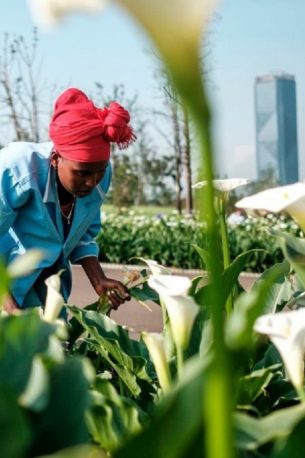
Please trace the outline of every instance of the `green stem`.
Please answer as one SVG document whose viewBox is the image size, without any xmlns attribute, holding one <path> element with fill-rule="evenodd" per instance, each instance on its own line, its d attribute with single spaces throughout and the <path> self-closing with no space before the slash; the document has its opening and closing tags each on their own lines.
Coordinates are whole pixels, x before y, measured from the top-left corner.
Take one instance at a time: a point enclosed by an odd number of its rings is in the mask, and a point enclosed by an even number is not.
<svg viewBox="0 0 305 458">
<path fill-rule="evenodd" d="M 231 399 L 232 395 L 231 382 L 228 377 L 230 367 L 226 367 L 228 362 L 223 359 L 223 363 L 222 370 L 219 369 L 218 365 L 214 364 L 206 380 L 204 403 L 205 425 L 207 429 L 205 448 L 206 448 L 208 458 L 217 458 L 221 457 L 234 458 L 232 431 L 232 410 Z M 221 363 L 220 358 L 218 358 L 217 363 Z"/>
<path fill-rule="evenodd" d="M 203 391 L 203 411 L 205 422 L 205 432 L 204 441 L 207 458 L 230 458 L 234 456 L 233 444 L 232 411 L 232 397 L 230 392 L 231 380 L 231 372 L 229 360 L 230 356 L 224 341 L 224 320 L 221 275 L 222 258 L 218 241 L 217 226 L 217 217 L 214 206 L 213 171 L 213 161 L 211 131 L 211 117 L 201 77 L 201 71 L 198 64 L 197 75 L 196 69 L 192 69 L 192 79 L 191 84 L 173 76 L 177 86 L 187 105 L 195 127 L 201 153 L 200 161 L 201 165 L 200 169 L 201 173 L 200 180 L 207 180 L 208 185 L 202 188 L 199 211 L 201 218 L 204 219 L 207 227 L 206 234 L 211 255 L 209 268 L 213 284 L 208 298 L 213 328 L 213 359 L 209 373 L 205 379 Z"/>
<path fill-rule="evenodd" d="M 305 395 L 304 388 L 303 386 L 301 387 L 297 387 L 295 388 L 298 395 L 301 403 L 305 403 Z"/>
<path fill-rule="evenodd" d="M 177 372 L 179 381 L 182 378 L 183 370 L 184 357 L 183 356 L 183 350 L 178 344 L 176 347 L 177 365 Z"/>
<path fill-rule="evenodd" d="M 220 222 L 220 231 L 222 247 L 223 259 L 223 264 L 224 270 L 229 267 L 230 263 L 230 254 L 228 238 L 226 219 L 225 206 L 224 202 L 222 198 L 220 198 L 221 201 L 219 206 L 220 208 L 219 216 Z M 225 306 L 228 316 L 232 312 L 233 308 L 233 296 L 231 292 Z"/>
</svg>

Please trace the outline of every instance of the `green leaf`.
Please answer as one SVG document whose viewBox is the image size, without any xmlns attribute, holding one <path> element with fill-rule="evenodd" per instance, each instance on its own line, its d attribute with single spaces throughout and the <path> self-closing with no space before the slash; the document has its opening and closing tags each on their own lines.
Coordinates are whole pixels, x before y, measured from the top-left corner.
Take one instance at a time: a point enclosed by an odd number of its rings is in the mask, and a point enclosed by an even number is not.
<svg viewBox="0 0 305 458">
<path fill-rule="evenodd" d="M 272 454 L 270 458 L 300 458 L 300 454 L 303 449 L 304 445 L 304 437 L 305 423 L 305 419 L 302 419 L 297 425 L 287 439 L 288 440 L 281 440 L 276 443 Z"/>
<path fill-rule="evenodd" d="M 8 277 L 7 271 L 3 262 L 2 261 L 1 257 L 0 260 L 0 305 L 2 305 L 3 301 L 4 298 L 9 290 L 10 282 L 9 275 Z M 1 310 L 1 306 L 0 308 Z"/>
<path fill-rule="evenodd" d="M 40 456 L 36 458 L 109 458 L 109 455 L 98 447 L 93 446 L 89 445 L 83 445 L 79 446 L 66 448 L 65 449 L 57 452 L 54 454 Z"/>
<path fill-rule="evenodd" d="M 127 332 L 108 317 L 93 311 L 82 310 L 75 307 L 68 307 L 71 313 L 82 325 L 89 335 L 89 341 L 94 347 L 117 373 L 133 395 L 138 396 L 142 391 L 137 379 L 143 380 L 147 382 L 151 382 L 154 375 L 154 371 L 152 367 L 146 347 L 143 343 L 130 339 Z"/>
<path fill-rule="evenodd" d="M 299 421 L 305 417 L 305 406 L 302 404 L 295 406 L 286 408 L 278 411 L 259 419 L 253 417 L 245 414 L 238 413 L 234 415 L 236 428 L 236 440 L 238 448 L 249 450 L 254 450 L 265 444 L 280 438 L 287 437 Z"/>
<path fill-rule="evenodd" d="M 256 362 L 254 366 L 254 370 L 258 370 L 263 368 L 267 368 L 270 366 L 277 364 L 282 364 L 282 360 L 280 355 L 276 347 L 271 343 L 269 343 L 265 352 L 262 358 Z"/>
<path fill-rule="evenodd" d="M 35 356 L 47 352 L 49 345 L 49 339 L 55 330 L 55 326 L 49 324 L 43 321 L 39 318 L 37 310 L 33 310 L 18 316 L 8 316 L 0 319 L 0 384 L 8 386 L 18 395 L 22 394 L 26 388 L 32 369 L 32 362 Z"/>
<path fill-rule="evenodd" d="M 134 287 L 129 289 L 129 293 L 131 297 L 137 300 L 143 301 L 147 301 L 150 300 L 156 303 L 160 304 L 159 296 L 157 292 L 153 289 L 145 282 L 142 287 Z"/>
<path fill-rule="evenodd" d="M 283 273 L 277 277 L 268 289 L 265 299 L 264 313 L 275 313 L 279 309 L 280 309 L 288 302 L 292 295 L 293 291 L 291 281 L 289 278 L 290 270 L 288 262 L 284 261 L 282 264 L 283 268 Z M 268 280 L 269 270 L 266 270 L 256 281 L 252 287 L 257 288 L 261 282 L 265 282 L 266 276 Z"/>
<path fill-rule="evenodd" d="M 250 374 L 243 377 L 239 380 L 237 390 L 237 405 L 249 405 L 255 401 L 264 391 L 274 377 L 274 372 L 281 367 L 281 364 L 276 364 L 267 368 L 254 371 Z"/>
<path fill-rule="evenodd" d="M 141 424 L 147 417 L 131 399 L 119 395 L 114 387 L 109 381 L 97 378 L 94 391 L 92 391 L 92 406 L 87 416 L 90 433 L 94 441 L 98 443 L 107 450 L 112 451 L 116 449 L 132 435 L 140 432 L 142 428 Z"/>
<path fill-rule="evenodd" d="M 206 285 L 206 284 L 209 280 L 207 275 L 200 275 L 195 277 L 191 280 L 192 282 L 192 284 L 188 292 L 189 295 L 194 296 L 199 288 Z"/>
<path fill-rule="evenodd" d="M 85 415 L 90 405 L 90 397 L 87 374 L 87 361 L 80 358 L 70 358 L 64 362 L 53 367 L 49 370 L 50 383 L 49 398 L 48 403 L 43 411 L 34 414 L 30 417 L 35 437 L 31 450 L 31 456 L 35 456 L 40 454 L 53 453 L 63 448 L 88 442 L 89 437 L 85 419 Z"/>
<path fill-rule="evenodd" d="M 273 285 L 276 281 L 289 273 L 289 266 L 287 262 L 274 265 L 264 273 L 264 280 L 255 284 L 250 291 L 241 294 L 235 304 L 234 312 L 229 317 L 226 327 L 226 340 L 229 347 L 233 349 L 247 348 L 251 346 L 253 339 L 253 325 L 258 316 L 264 313 L 267 307 L 270 306 L 270 292 L 274 290 Z"/>
<path fill-rule="evenodd" d="M 204 374 L 207 367 L 207 360 L 196 358 L 188 361 L 184 368 L 184 372 L 182 381 L 174 386 L 168 394 L 164 396 L 154 411 L 152 419 L 150 423 L 141 433 L 134 437 L 124 446 L 114 454 L 114 458 L 154 458 L 159 457 L 174 458 L 178 458 L 194 456 L 190 452 L 194 450 L 194 445 L 198 443 L 198 437 L 199 433 L 203 436 L 202 427 L 203 392 L 204 386 Z M 203 451 L 201 450 L 199 456 L 203 456 Z"/>
<path fill-rule="evenodd" d="M 237 281 L 239 276 L 250 257 L 256 250 L 251 250 L 238 256 L 223 273 L 221 282 L 222 286 L 222 301 L 224 306 Z M 196 293 L 194 297 L 197 303 L 201 305 L 205 305 L 210 293 L 210 289 L 214 287 L 213 282 L 199 289 Z"/>
<path fill-rule="evenodd" d="M 202 248 L 195 244 L 192 244 L 192 247 L 196 250 L 200 257 L 203 263 L 203 265 L 208 271 L 210 264 L 210 253 L 206 250 Z"/>
<path fill-rule="evenodd" d="M 17 404 L 17 399 L 7 387 L 0 385 L 0 443 L 1 457 L 6 458 L 23 458 L 27 456 L 27 452 L 31 439 L 31 430 L 26 417 L 19 406 Z"/>
<path fill-rule="evenodd" d="M 75 342 L 85 331 L 84 327 L 78 319 L 73 316 L 72 317 L 68 323 L 68 333 L 69 335 L 68 340 L 70 345 L 73 345 Z M 97 311 L 99 306 L 99 300 L 95 302 L 84 307 L 83 310 L 87 310 L 88 311 L 90 310 Z M 70 307 L 72 307 L 71 304 Z"/>
</svg>

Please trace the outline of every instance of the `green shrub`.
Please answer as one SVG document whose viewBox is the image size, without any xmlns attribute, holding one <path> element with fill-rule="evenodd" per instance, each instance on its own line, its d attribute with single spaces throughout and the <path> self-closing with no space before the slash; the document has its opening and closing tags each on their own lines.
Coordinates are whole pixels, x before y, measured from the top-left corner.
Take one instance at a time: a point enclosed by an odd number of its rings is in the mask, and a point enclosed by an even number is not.
<svg viewBox="0 0 305 458">
<path fill-rule="evenodd" d="M 202 226 L 192 218 L 180 217 L 174 212 L 168 215 L 147 216 L 135 214 L 133 211 L 116 214 L 112 214 L 104 218 L 102 231 L 97 238 L 100 248 L 100 258 L 101 262 L 121 263 L 125 264 L 130 263 L 130 259 L 134 257 L 141 257 L 150 258 L 155 260 L 163 265 L 186 268 L 202 268 L 199 257 L 191 245 L 192 243 L 203 246 L 204 242 L 204 234 Z"/>
<path fill-rule="evenodd" d="M 119 213 L 112 213 L 103 216 L 103 225 L 102 230 L 97 239 L 100 249 L 100 261 L 105 262 L 127 264 L 134 257 L 143 257 L 153 259 L 162 264 L 167 266 L 188 269 L 199 269 L 203 267 L 200 259 L 192 245 L 194 244 L 205 248 L 205 241 L 204 226 L 192 217 L 179 216 L 176 212 L 165 215 L 150 216 L 137 214 L 132 211 L 124 211 Z M 253 249 L 263 250 L 253 254 L 246 266 L 245 271 L 261 272 L 275 263 L 283 260 L 283 256 L 275 241 L 274 236 L 270 233 L 270 229 L 276 229 L 303 237 L 302 233 L 296 223 L 288 217 L 268 214 L 264 217 L 250 217 L 237 224 L 228 224 L 228 233 L 232 260 L 241 253 Z"/>
</svg>

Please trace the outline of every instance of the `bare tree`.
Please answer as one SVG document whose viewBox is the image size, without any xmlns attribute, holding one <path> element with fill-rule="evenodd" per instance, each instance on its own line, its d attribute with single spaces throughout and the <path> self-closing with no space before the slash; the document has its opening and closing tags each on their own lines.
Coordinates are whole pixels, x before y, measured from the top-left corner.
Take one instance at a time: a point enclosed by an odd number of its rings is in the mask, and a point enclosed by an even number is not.
<svg viewBox="0 0 305 458">
<path fill-rule="evenodd" d="M 193 209 L 192 181 L 191 155 L 191 142 L 190 123 L 188 113 L 186 108 L 184 108 L 183 113 L 183 131 L 184 143 L 183 158 L 183 162 L 185 177 L 185 211 L 188 213 L 192 213 Z"/>
<path fill-rule="evenodd" d="M 46 138 L 46 130 L 43 125 L 43 117 L 49 110 L 48 108 L 44 113 L 44 108 L 50 103 L 43 101 L 43 93 L 50 92 L 50 88 L 47 88 L 41 77 L 41 62 L 38 61 L 37 51 L 38 45 L 38 39 L 37 30 L 33 29 L 32 39 L 30 44 L 27 43 L 23 36 L 12 37 L 8 34 L 4 35 L 3 47 L 0 56 L 0 115 L 2 119 L 2 125 L 9 126 L 12 130 L 12 136 L 14 140 L 34 141 L 38 142 Z"/>
<path fill-rule="evenodd" d="M 193 211 L 192 186 L 191 157 L 191 133 L 189 116 L 186 109 L 181 102 L 171 83 L 169 76 L 164 69 L 158 75 L 162 85 L 162 91 L 164 102 L 165 112 L 159 111 L 154 111 L 154 114 L 167 120 L 171 126 L 171 136 L 172 140 L 169 140 L 169 134 L 157 126 L 158 131 L 166 140 L 168 145 L 173 152 L 174 160 L 174 169 L 172 175 L 175 182 L 176 200 L 176 207 L 180 214 L 183 206 L 182 199 L 182 193 L 184 189 L 185 201 L 184 209 L 189 213 Z"/>
<path fill-rule="evenodd" d="M 129 148 L 127 152 L 121 151 L 114 147 L 111 154 L 111 158 L 113 169 L 113 189 L 111 194 L 113 203 L 118 206 L 137 205 L 141 205 L 149 203 L 162 204 L 172 204 L 172 192 L 169 179 L 168 181 L 169 171 L 172 167 L 170 159 L 161 154 L 156 155 L 156 148 L 150 136 L 149 130 L 151 122 L 147 118 L 138 102 L 138 98 L 136 94 L 130 98 L 126 97 L 124 85 L 121 84 L 113 86 L 111 95 L 105 95 L 103 85 L 99 83 L 95 83 L 96 90 L 93 98 L 97 104 L 103 106 L 108 105 L 110 101 L 116 100 L 132 113 L 132 125 L 137 136 L 137 141 Z"/>
</svg>

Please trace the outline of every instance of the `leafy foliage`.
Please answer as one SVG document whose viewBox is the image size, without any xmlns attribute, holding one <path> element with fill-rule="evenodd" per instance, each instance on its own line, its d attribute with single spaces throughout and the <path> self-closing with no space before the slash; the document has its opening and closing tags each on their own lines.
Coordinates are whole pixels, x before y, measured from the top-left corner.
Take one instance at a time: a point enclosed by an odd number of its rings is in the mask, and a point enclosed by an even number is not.
<svg viewBox="0 0 305 458">
<path fill-rule="evenodd" d="M 131 211 L 122 210 L 115 213 L 111 213 L 104 216 L 102 230 L 97 239 L 100 247 L 100 258 L 101 262 L 128 263 L 132 257 L 141 257 L 153 259 L 163 265 L 188 269 L 200 269 L 205 266 L 197 252 L 199 247 L 201 251 L 207 249 L 203 225 L 194 218 L 179 216 L 175 213 L 164 215 L 151 216 L 135 214 Z M 247 251 L 254 250 L 244 266 L 244 271 L 262 272 L 276 263 L 282 262 L 284 257 L 274 234 L 271 229 L 287 232 L 292 235 L 303 237 L 303 234 L 294 221 L 285 216 L 268 215 L 265 217 L 247 218 L 238 224 L 228 224 L 228 232 L 230 249 L 232 260 Z"/>
</svg>

